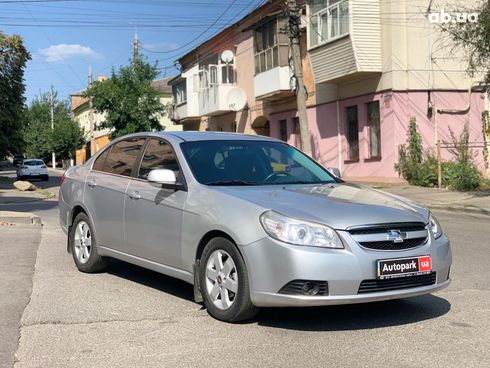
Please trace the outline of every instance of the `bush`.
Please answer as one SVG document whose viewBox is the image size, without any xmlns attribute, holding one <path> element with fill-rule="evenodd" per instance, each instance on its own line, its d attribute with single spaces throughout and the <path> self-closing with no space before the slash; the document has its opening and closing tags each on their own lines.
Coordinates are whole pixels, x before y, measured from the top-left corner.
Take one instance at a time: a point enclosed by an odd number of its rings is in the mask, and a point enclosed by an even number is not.
<svg viewBox="0 0 490 368">
<path fill-rule="evenodd" d="M 438 165 L 436 157 L 429 151 L 423 151 L 420 134 L 418 133 L 415 118 L 411 117 L 410 122 L 407 140 L 407 145 L 400 145 L 398 150 L 399 156 L 399 162 L 395 165 L 395 169 L 409 184 L 427 187 L 432 187 L 437 186 L 438 178 Z M 441 163 L 442 169 L 442 182 L 443 186 L 460 191 L 468 191 L 478 189 L 482 183 L 482 176 L 473 161 L 474 156 L 472 151 L 469 147 L 469 130 L 466 124 L 459 138 L 450 130 L 452 142 L 452 147 L 448 150 L 454 155 L 455 161 L 444 161 Z"/>
</svg>

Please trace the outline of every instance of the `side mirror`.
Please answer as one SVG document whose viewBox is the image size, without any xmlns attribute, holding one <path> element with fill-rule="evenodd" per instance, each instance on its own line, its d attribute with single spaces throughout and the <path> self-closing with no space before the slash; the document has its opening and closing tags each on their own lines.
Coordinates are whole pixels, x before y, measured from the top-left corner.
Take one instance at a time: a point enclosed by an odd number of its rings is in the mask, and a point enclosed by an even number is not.
<svg viewBox="0 0 490 368">
<path fill-rule="evenodd" d="M 153 186 L 160 188 L 179 190 L 183 188 L 182 184 L 177 182 L 175 174 L 172 170 L 166 169 L 154 169 L 148 174 L 147 181 Z"/>
<path fill-rule="evenodd" d="M 326 169 L 328 170 L 328 171 L 336 177 L 339 178 L 341 178 L 341 174 L 339 169 L 338 168 L 330 167 Z"/>
</svg>

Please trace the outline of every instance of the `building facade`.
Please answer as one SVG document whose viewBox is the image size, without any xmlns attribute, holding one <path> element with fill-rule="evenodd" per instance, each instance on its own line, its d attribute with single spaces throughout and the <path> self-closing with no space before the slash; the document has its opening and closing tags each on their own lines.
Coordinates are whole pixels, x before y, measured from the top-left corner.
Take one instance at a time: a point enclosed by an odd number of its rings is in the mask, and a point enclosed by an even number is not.
<svg viewBox="0 0 490 368">
<path fill-rule="evenodd" d="M 482 133 L 482 112 L 488 108 L 487 97 L 477 89 L 479 77 L 469 78 L 463 53 L 450 47 L 438 25 L 429 21 L 430 15 L 452 4 L 434 1 L 428 10 L 427 1 L 415 0 L 311 0 L 302 3 L 301 36 L 303 71 L 307 97 L 307 113 L 314 157 L 327 167 L 338 167 L 344 176 L 352 178 L 386 179 L 399 177 L 393 167 L 398 160 L 398 146 L 406 142 L 409 119 L 415 117 L 426 149 L 435 149 L 436 124 L 442 148 L 442 159 L 450 159 L 451 131 L 458 137 L 466 123 L 469 127 L 471 143 L 479 169 L 484 170 L 482 149 L 486 139 Z M 267 3 L 179 59 L 183 73 L 171 81 L 174 93 L 174 120 L 191 130 L 221 130 L 274 136 L 295 145 L 300 145 L 295 89 L 294 69 L 289 65 L 290 56 L 289 41 L 287 31 L 288 19 L 278 0 Z"/>
</svg>

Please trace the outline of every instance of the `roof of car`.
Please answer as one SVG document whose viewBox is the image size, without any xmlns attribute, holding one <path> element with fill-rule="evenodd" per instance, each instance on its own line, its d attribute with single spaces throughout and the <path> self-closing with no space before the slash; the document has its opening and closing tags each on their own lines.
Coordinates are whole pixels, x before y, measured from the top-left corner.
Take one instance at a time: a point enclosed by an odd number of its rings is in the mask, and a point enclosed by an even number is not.
<svg viewBox="0 0 490 368">
<path fill-rule="evenodd" d="M 265 136 L 257 135 L 251 135 L 238 133 L 216 132 L 211 132 L 187 131 L 177 132 L 171 131 L 173 132 L 160 132 L 155 134 L 163 136 L 164 137 L 169 135 L 180 138 L 184 141 L 193 141 L 216 140 L 243 140 L 266 141 L 277 141 L 277 139 Z"/>
</svg>

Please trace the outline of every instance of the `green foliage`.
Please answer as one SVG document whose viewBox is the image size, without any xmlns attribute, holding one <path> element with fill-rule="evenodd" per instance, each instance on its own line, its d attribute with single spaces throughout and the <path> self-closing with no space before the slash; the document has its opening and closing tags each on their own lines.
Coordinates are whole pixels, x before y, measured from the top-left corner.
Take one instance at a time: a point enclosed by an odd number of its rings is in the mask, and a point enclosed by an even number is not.
<svg viewBox="0 0 490 368">
<path fill-rule="evenodd" d="M 438 165 L 436 157 L 429 151 L 423 151 L 420 134 L 417 131 L 415 119 L 411 117 L 407 141 L 407 145 L 399 145 L 399 161 L 395 166 L 395 170 L 406 180 L 412 185 L 428 187 L 433 187 L 437 186 L 438 180 Z M 451 129 L 450 133 L 453 147 L 448 149 L 454 157 L 454 161 L 444 161 L 441 163 L 442 171 L 442 185 L 458 191 L 466 191 L 478 189 L 482 181 L 481 175 L 473 161 L 473 153 L 469 147 L 469 130 L 466 124 L 461 134 L 458 138 Z"/>
<path fill-rule="evenodd" d="M 25 100 L 24 96 L 25 88 L 23 77 L 26 63 L 30 58 L 30 55 L 23 44 L 22 38 L 18 35 L 8 36 L 0 31 L 0 159 L 9 154 L 13 154 L 22 153 L 22 128 Z"/>
<path fill-rule="evenodd" d="M 484 79 L 485 83 L 485 87 L 489 94 L 490 82 L 490 2 L 486 1 L 479 2 L 471 2 L 470 7 L 464 8 L 463 3 L 459 4 L 458 8 L 458 12 L 475 13 L 479 14 L 476 22 L 452 22 L 441 24 L 442 30 L 448 34 L 452 41 L 455 50 L 465 50 L 468 58 L 468 73 L 472 76 L 479 74 L 482 70 L 486 71 Z"/>
<path fill-rule="evenodd" d="M 407 145 L 401 145 L 398 147 L 399 161 L 395 166 L 395 170 L 410 183 L 418 181 L 419 170 L 423 155 L 422 139 L 417 130 L 417 125 L 415 117 L 410 117 L 409 128 L 407 138 Z"/>
<path fill-rule="evenodd" d="M 158 114 L 164 113 L 165 107 L 160 103 L 158 91 L 153 88 L 151 84 L 158 74 L 157 65 L 149 65 L 140 55 L 136 61 L 132 61 L 129 65 L 123 66 L 117 71 L 113 70 L 110 78 L 104 81 L 98 81 L 85 93 L 84 97 L 92 97 L 93 107 L 97 112 L 106 114 L 106 119 L 102 124 L 102 128 L 112 128 L 111 139 L 127 134 L 143 131 L 156 131 L 161 130 L 158 118 Z"/>
<path fill-rule="evenodd" d="M 67 101 L 58 101 L 56 98 L 56 93 L 52 91 L 51 93 L 44 93 L 32 101 L 26 113 L 26 120 L 24 132 L 25 152 L 28 157 L 34 157 L 41 158 L 47 161 L 51 161 L 51 152 L 55 151 L 57 159 L 65 160 L 74 157 L 74 150 L 80 148 L 84 144 L 83 132 L 78 125 L 71 121 L 70 114 L 70 108 Z M 54 115 L 54 129 L 51 128 L 51 107 L 52 97 L 53 95 Z"/>
</svg>

